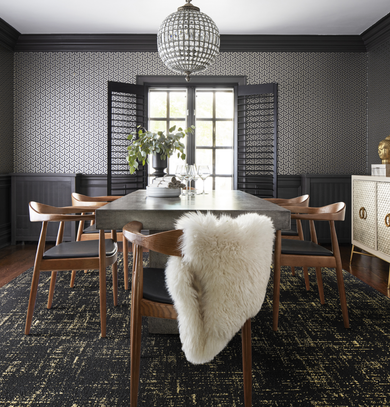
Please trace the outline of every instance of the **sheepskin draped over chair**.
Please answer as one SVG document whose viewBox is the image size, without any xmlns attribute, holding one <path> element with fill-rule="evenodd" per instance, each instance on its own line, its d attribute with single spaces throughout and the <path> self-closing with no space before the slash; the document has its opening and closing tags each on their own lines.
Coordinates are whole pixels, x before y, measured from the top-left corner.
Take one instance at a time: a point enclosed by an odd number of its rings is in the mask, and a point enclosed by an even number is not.
<svg viewBox="0 0 390 407">
<path fill-rule="evenodd" d="M 245 407 L 250 407 L 252 403 L 251 318 L 258 313 L 263 303 L 270 274 L 270 268 L 273 256 L 273 244 L 275 232 L 271 219 L 257 214 L 245 214 L 233 219 L 227 216 L 217 217 L 211 214 L 189 213 L 178 220 L 175 230 L 146 235 L 141 234 L 143 224 L 134 220 L 123 227 L 124 238 L 132 243 L 133 251 L 133 266 L 131 292 L 131 307 L 130 406 L 137 406 L 141 349 L 142 316 L 147 316 L 170 319 L 178 319 L 180 337 L 186 358 L 191 362 L 197 364 L 210 361 L 224 348 L 241 328 L 242 336 L 243 383 Z M 168 260 L 164 277 L 164 269 L 143 267 L 143 248 L 170 256 Z"/>
<path fill-rule="evenodd" d="M 270 218 L 252 213 L 233 218 L 226 216 L 217 217 L 212 214 L 188 213 L 177 221 L 176 228 L 184 231 L 180 241 L 181 257 L 170 255 L 166 268 L 166 284 L 178 315 L 179 332 L 183 350 L 188 361 L 196 364 L 209 362 L 220 352 L 241 328 L 247 319 L 254 317 L 259 311 L 263 303 L 270 274 L 274 236 L 274 227 Z"/>
</svg>

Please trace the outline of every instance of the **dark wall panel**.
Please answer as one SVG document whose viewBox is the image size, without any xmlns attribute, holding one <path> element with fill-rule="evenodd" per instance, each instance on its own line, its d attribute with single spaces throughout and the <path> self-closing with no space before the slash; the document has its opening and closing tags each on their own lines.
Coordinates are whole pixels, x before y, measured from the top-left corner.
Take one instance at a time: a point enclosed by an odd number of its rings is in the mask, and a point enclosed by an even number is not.
<svg viewBox="0 0 390 407">
<path fill-rule="evenodd" d="M 11 243 L 11 177 L 7 174 L 5 175 L 0 175 L 0 248 L 7 246 Z"/>
</svg>

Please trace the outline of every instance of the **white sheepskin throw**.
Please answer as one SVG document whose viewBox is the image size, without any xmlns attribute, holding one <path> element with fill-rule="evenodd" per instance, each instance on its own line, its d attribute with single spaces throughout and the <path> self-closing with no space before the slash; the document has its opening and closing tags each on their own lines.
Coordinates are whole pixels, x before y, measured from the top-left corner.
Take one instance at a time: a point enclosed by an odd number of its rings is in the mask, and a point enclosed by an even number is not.
<svg viewBox="0 0 390 407">
<path fill-rule="evenodd" d="M 247 319 L 255 316 L 259 311 L 263 303 L 270 274 L 275 230 L 271 218 L 252 213 L 241 215 L 234 219 L 227 216 L 217 217 L 211 214 L 189 213 L 180 218 L 176 224 L 176 229 L 183 229 L 181 248 L 183 257 L 169 256 L 165 272 L 167 288 L 173 300 L 178 316 L 179 332 L 183 350 L 189 362 L 196 364 L 209 362 L 223 349 L 244 324 Z"/>
</svg>

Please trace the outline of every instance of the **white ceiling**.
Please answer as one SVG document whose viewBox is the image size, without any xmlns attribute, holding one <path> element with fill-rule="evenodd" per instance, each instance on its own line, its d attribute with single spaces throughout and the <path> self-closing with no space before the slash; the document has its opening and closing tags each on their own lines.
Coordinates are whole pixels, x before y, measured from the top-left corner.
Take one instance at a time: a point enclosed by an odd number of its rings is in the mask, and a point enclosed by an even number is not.
<svg viewBox="0 0 390 407">
<path fill-rule="evenodd" d="M 333 35 L 359 35 L 390 12 L 390 0 L 193 0 L 193 4 L 214 20 L 222 34 L 240 34 Z M 186 0 L 14 0 L 0 0 L 0 17 L 22 34 L 103 34 L 147 34 L 156 34 L 163 19 L 184 4 Z"/>
</svg>

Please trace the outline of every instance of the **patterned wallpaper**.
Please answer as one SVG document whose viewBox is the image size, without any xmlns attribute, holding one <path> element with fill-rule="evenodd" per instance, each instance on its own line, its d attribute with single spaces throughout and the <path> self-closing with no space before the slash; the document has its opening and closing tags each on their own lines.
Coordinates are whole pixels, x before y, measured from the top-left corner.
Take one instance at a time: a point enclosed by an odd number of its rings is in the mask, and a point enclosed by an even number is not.
<svg viewBox="0 0 390 407">
<path fill-rule="evenodd" d="M 157 53 L 66 52 L 40 53 L 15 53 L 15 119 L 14 172 L 44 172 L 102 174 L 106 173 L 107 125 L 107 81 L 136 83 L 136 75 L 172 75 L 160 60 Z M 222 53 L 217 57 L 216 62 L 205 74 L 218 76 L 245 75 L 249 84 L 277 82 L 279 86 L 279 118 L 278 173 L 282 175 L 292 175 L 304 173 L 341 174 L 364 174 L 367 166 L 367 53 L 264 53 L 248 52 L 244 53 Z"/>
<path fill-rule="evenodd" d="M 13 52 L 3 49 L 0 45 L 0 174 L 9 173 L 13 171 Z"/>
<path fill-rule="evenodd" d="M 369 173 L 371 173 L 371 164 L 381 163 L 377 150 L 379 142 L 390 134 L 390 77 L 389 73 L 390 59 L 390 36 L 386 39 L 368 51 L 369 59 L 368 69 L 369 97 L 368 122 L 368 155 Z"/>
</svg>

